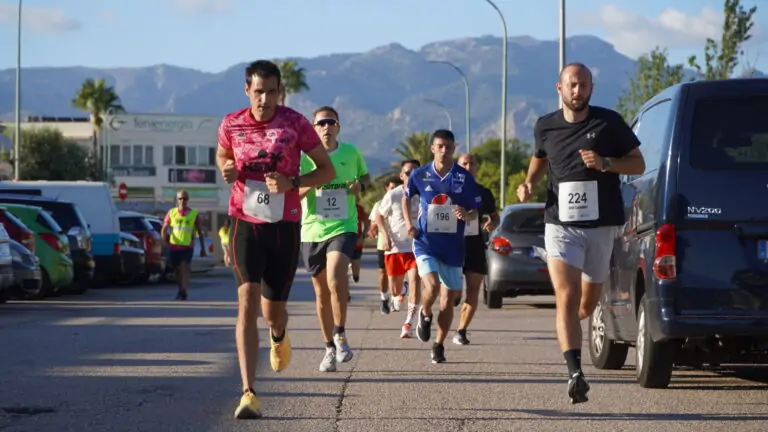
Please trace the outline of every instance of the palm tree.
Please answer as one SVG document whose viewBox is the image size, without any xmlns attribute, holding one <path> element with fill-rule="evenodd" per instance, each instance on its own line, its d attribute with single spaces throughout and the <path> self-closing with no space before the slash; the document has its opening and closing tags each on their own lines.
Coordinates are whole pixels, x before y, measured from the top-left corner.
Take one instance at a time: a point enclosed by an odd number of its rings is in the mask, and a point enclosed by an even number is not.
<svg viewBox="0 0 768 432">
<path fill-rule="evenodd" d="M 116 113 L 125 112 L 124 108 L 120 103 L 120 99 L 113 87 L 107 86 L 104 79 L 95 80 L 90 78 L 85 80 L 72 101 L 73 106 L 85 112 L 89 113 L 91 122 L 93 129 L 92 143 L 94 156 L 97 155 L 99 133 L 103 124 L 104 116 L 111 110 Z"/>
<path fill-rule="evenodd" d="M 410 135 L 395 148 L 395 153 L 403 159 L 414 159 L 419 161 L 423 165 L 434 159 L 430 147 L 429 136 L 431 135 L 427 132 L 415 132 Z M 400 162 L 395 162 L 399 171 Z"/>
<path fill-rule="evenodd" d="M 287 60 L 283 61 L 274 61 L 279 67 L 281 72 L 283 88 L 280 97 L 280 105 L 287 105 L 288 97 L 293 94 L 301 93 L 310 89 L 306 81 L 306 72 L 305 68 L 299 67 L 297 62 L 293 60 Z"/>
</svg>

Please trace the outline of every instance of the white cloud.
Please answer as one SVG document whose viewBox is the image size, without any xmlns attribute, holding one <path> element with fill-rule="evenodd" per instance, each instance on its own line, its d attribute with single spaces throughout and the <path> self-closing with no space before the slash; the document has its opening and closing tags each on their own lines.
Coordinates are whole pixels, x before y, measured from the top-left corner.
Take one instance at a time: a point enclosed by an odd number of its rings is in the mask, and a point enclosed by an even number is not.
<svg viewBox="0 0 768 432">
<path fill-rule="evenodd" d="M 623 10 L 614 5 L 602 5 L 596 15 L 578 17 L 575 24 L 582 29 L 593 29 L 597 27 L 605 32 L 605 38 L 614 45 L 617 50 L 631 57 L 636 57 L 648 52 L 656 46 L 670 49 L 700 49 L 708 38 L 718 39 L 721 33 L 723 14 L 709 7 L 703 7 L 697 15 L 690 15 L 673 8 L 666 8 L 657 17 L 649 17 L 639 14 Z"/>
<path fill-rule="evenodd" d="M 173 0 L 173 5 L 177 8 L 185 12 L 192 13 L 219 13 L 228 11 L 231 7 L 231 0 Z"/>
<path fill-rule="evenodd" d="M 61 9 L 30 6 L 25 5 L 22 9 L 22 32 L 26 31 L 30 31 L 42 33 L 60 33 L 77 30 L 83 26 L 80 21 L 67 17 Z M 7 24 L 16 25 L 18 18 L 18 6 L 9 4 L 0 4 L 0 23 Z"/>
</svg>

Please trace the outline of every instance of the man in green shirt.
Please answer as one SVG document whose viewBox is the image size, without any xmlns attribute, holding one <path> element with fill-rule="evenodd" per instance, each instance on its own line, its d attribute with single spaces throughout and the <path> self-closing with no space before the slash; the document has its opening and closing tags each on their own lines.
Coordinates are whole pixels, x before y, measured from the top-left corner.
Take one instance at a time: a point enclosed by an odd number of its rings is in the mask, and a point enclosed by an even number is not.
<svg viewBox="0 0 768 432">
<path fill-rule="evenodd" d="M 325 106 L 316 109 L 313 118 L 314 126 L 336 170 L 336 177 L 329 183 L 316 188 L 299 188 L 302 199 L 302 226 L 301 235 L 303 260 L 312 280 L 316 296 L 318 316 L 327 349 L 319 368 L 320 372 L 332 372 L 336 370 L 336 362 L 349 362 L 353 356 L 345 335 L 345 326 L 349 296 L 349 281 L 347 277 L 347 269 L 354 254 L 358 232 L 358 218 L 354 195 L 364 192 L 366 187 L 370 185 L 370 176 L 365 162 L 359 150 L 353 145 L 337 141 L 337 136 L 340 130 L 339 115 L 333 107 Z M 315 168 L 312 160 L 304 155 L 301 160 L 301 173 L 310 172 Z"/>
</svg>

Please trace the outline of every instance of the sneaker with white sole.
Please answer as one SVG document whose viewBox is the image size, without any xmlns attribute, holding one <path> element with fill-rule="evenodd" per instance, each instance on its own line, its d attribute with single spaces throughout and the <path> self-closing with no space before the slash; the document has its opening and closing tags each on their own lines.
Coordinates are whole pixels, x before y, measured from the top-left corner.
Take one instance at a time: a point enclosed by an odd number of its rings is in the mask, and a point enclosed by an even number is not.
<svg viewBox="0 0 768 432">
<path fill-rule="evenodd" d="M 336 350 L 333 348 L 326 348 L 323 358 L 319 366 L 319 372 L 336 372 Z"/>
</svg>

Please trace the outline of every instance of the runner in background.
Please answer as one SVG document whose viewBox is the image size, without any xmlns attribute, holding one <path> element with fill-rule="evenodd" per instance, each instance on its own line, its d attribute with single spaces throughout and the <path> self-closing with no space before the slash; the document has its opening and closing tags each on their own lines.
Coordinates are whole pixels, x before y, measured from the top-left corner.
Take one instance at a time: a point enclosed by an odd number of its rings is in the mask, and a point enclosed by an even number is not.
<svg viewBox="0 0 768 432">
<path fill-rule="evenodd" d="M 360 203 L 360 197 L 358 194 L 355 198 L 358 215 L 358 235 L 354 253 L 350 263 L 350 267 L 352 274 L 352 278 L 355 283 L 359 283 L 360 273 L 360 264 L 364 246 L 365 234 L 368 230 L 369 220 L 364 208 Z"/>
<path fill-rule="evenodd" d="M 376 222 L 376 218 L 380 201 L 377 201 L 374 205 L 369 216 L 371 223 L 368 235 L 372 238 L 377 238 L 377 248 L 379 279 L 379 284 L 381 299 L 380 312 L 385 315 L 389 314 L 391 309 L 390 303 L 388 278 L 386 274 L 384 252 L 385 245 L 382 230 Z M 393 176 L 386 179 L 384 186 L 385 192 L 402 184 L 402 181 L 397 177 Z"/>
</svg>

